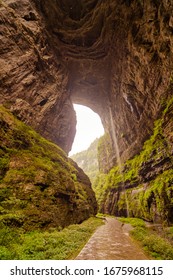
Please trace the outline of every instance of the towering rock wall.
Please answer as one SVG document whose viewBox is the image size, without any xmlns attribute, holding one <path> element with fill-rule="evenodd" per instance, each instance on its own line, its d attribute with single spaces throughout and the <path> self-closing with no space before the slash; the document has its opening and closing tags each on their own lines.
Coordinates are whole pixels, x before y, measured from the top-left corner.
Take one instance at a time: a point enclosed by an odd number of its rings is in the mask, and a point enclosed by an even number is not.
<svg viewBox="0 0 173 280">
<path fill-rule="evenodd" d="M 62 48 L 61 52 L 66 65 L 69 70 L 69 79 L 68 88 L 74 102 L 89 106 L 100 115 L 106 131 L 111 135 L 115 158 L 108 161 L 115 162 L 116 158 L 120 156 L 123 161 L 132 156 L 139 151 L 143 143 L 151 133 L 154 121 L 158 116 L 161 106 L 161 101 L 166 98 L 171 94 L 168 90 L 172 71 L 172 34 L 173 30 L 172 21 L 172 5 L 171 1 L 81 1 L 51 1 L 51 5 L 49 5 L 49 0 L 40 1 L 40 8 L 46 17 L 47 27 L 53 35 L 55 42 L 58 41 Z M 119 149 L 117 152 L 117 145 Z"/>
<path fill-rule="evenodd" d="M 21 119 L 41 133 L 42 135 L 58 144 L 67 152 L 71 149 L 71 145 L 75 134 L 75 128 L 76 120 L 75 115 L 67 88 L 68 79 L 67 75 L 67 71 L 63 64 L 58 45 L 54 45 L 50 42 L 52 41 L 45 27 L 45 20 L 37 10 L 33 1 L 26 0 L 22 1 L 13 1 L 1 1 L 0 6 L 0 13 L 1 23 L 0 28 L 1 32 L 0 45 L 0 59 L 1 63 L 0 70 L 0 96 L 1 102 L 13 112 Z"/>
<path fill-rule="evenodd" d="M 2 0 L 0 4 L 1 20 L 1 45 L 0 92 L 1 102 L 20 118 L 37 130 L 44 136 L 58 144 L 67 152 L 70 150 L 74 137 L 76 120 L 72 102 L 86 105 L 95 111 L 100 115 L 108 137 L 108 143 L 104 138 L 104 145 L 109 147 L 107 154 L 104 149 L 100 149 L 100 159 L 105 158 L 106 166 L 101 161 L 102 170 L 108 171 L 115 164 L 121 165 L 128 159 L 139 153 L 146 139 L 152 135 L 155 120 L 160 118 L 163 113 L 163 105 L 172 95 L 173 65 L 173 4 L 171 0 L 120 0 L 109 0 L 105 1 L 95 0 L 84 1 L 80 0 L 26 0 L 22 1 L 12 0 Z M 162 122 L 165 127 L 165 138 L 172 139 L 170 135 L 171 123 Z"/>
<path fill-rule="evenodd" d="M 173 19 L 172 15 L 173 9 L 173 5 L 172 1 L 124 1 L 124 5 L 119 5 L 118 14 L 114 27 L 115 29 L 113 39 L 114 44 L 111 46 L 112 68 L 110 97 L 114 126 L 120 154 L 122 161 L 136 154 L 140 150 L 142 145 L 146 139 L 151 133 L 154 121 L 159 116 L 163 100 L 172 95 L 172 90 L 168 89 L 171 82 L 173 63 Z"/>
<path fill-rule="evenodd" d="M 122 161 L 132 156 L 140 150 L 144 141 L 151 133 L 153 126 L 153 121 L 158 117 L 163 99 L 168 97 L 171 93 L 167 91 L 172 73 L 172 36 L 173 32 L 172 1 L 142 1 L 136 0 L 130 1 L 100 1 L 96 0 L 84 1 L 77 0 L 73 1 L 58 1 L 52 0 L 34 1 L 26 1 L 2 0 L 1 5 L 2 25 L 1 38 L 1 57 L 2 61 L 1 74 L 2 79 L 1 86 L 1 103 L 6 102 L 19 117 L 35 128 L 46 137 L 54 141 L 68 152 L 71 147 L 75 132 L 75 115 L 70 101 L 88 106 L 100 115 L 106 132 L 111 135 L 114 158 L 108 161 L 113 162 L 120 156 Z"/>
<path fill-rule="evenodd" d="M 144 144 L 143 148 L 140 153 L 130 160 L 126 161 L 123 165 L 114 167 L 107 175 L 101 176 L 96 185 L 96 190 L 101 212 L 112 214 L 118 216 L 126 216 L 142 218 L 148 221 L 156 222 L 166 224 L 166 225 L 173 222 L 173 151 L 173 136 L 172 132 L 173 122 L 173 98 L 172 98 L 164 104 L 162 113 L 157 121 L 155 122 L 153 132 L 151 136 Z M 170 89 L 173 89 L 173 85 L 170 85 Z"/>
</svg>

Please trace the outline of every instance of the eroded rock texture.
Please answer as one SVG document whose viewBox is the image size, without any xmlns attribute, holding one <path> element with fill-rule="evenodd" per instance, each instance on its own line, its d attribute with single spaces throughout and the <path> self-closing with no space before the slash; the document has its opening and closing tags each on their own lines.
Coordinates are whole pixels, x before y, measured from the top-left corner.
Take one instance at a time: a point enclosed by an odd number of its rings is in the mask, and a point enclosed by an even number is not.
<svg viewBox="0 0 173 280">
<path fill-rule="evenodd" d="M 7 226 L 20 227 L 28 231 L 40 228 L 59 227 L 64 227 L 70 224 L 79 223 L 97 213 L 97 205 L 94 193 L 89 179 L 79 167 L 72 160 L 68 158 L 64 151 L 54 144 L 44 139 L 32 129 L 21 122 L 0 105 L 0 222 Z"/>
<path fill-rule="evenodd" d="M 141 147 L 143 142 L 150 133 L 153 126 L 153 120 L 157 118 L 160 110 L 161 100 L 171 94 L 167 90 L 170 80 L 172 68 L 172 36 L 173 32 L 172 1 L 110 1 L 100 1 L 96 0 L 84 1 L 77 0 L 73 1 L 57 1 L 53 0 L 33 1 L 2 1 L 1 6 L 2 17 L 1 22 L 1 57 L 2 61 L 1 74 L 2 79 L 1 86 L 1 102 L 10 102 L 11 108 L 14 112 L 19 113 L 20 117 L 35 128 L 45 136 L 58 144 L 68 152 L 71 147 L 75 132 L 75 115 L 72 108 L 71 101 L 89 106 L 100 115 L 106 131 L 110 133 L 112 140 L 112 146 L 116 149 L 115 136 L 119 147 L 119 154 L 123 160 L 133 156 Z"/>
<path fill-rule="evenodd" d="M 145 143 L 141 152 L 132 159 L 127 161 L 121 168 L 117 166 L 112 169 L 98 185 L 96 190 L 98 199 L 100 202 L 100 211 L 118 216 L 128 216 L 142 218 L 148 221 L 159 223 L 168 224 L 173 222 L 173 148 L 172 129 L 169 128 L 173 126 L 173 98 L 170 98 L 159 119 L 155 122 L 153 134 Z"/>
<path fill-rule="evenodd" d="M 44 18 L 37 11 L 33 1 L 1 1 L 0 11 L 1 13 L 1 23 L 0 30 L 1 34 L 0 45 L 1 59 L 0 75 L 1 79 L 0 84 L 0 92 L 1 102 L 11 109 L 21 120 L 30 125 L 38 131 L 44 136 L 61 146 L 65 151 L 69 151 L 75 134 L 75 126 L 76 120 L 74 112 L 67 88 L 67 84 L 68 80 L 67 71 L 62 61 L 58 46 L 52 45 L 52 41 L 47 31 L 46 31 Z"/>
<path fill-rule="evenodd" d="M 1 0 L 0 5 L 1 19 L 0 24 L 0 50 L 1 54 L 0 61 L 0 101 L 21 119 L 41 133 L 42 135 L 56 143 L 68 153 L 71 147 L 75 133 L 76 120 L 72 102 L 86 105 L 99 114 L 101 118 L 109 140 L 107 144 L 104 138 L 103 144 L 109 147 L 107 154 L 104 148 L 100 158 L 106 161 L 106 169 L 102 160 L 102 170 L 108 171 L 113 165 L 121 163 L 139 153 L 145 140 L 151 135 L 155 120 L 160 117 L 163 103 L 172 96 L 173 66 L 173 4 L 171 0 L 145 0 L 109 0 L 105 1 L 95 0 L 84 1 L 80 0 L 26 0 L 22 1 L 14 0 Z M 171 125 L 169 122 L 165 128 L 165 138 L 171 139 Z"/>
</svg>

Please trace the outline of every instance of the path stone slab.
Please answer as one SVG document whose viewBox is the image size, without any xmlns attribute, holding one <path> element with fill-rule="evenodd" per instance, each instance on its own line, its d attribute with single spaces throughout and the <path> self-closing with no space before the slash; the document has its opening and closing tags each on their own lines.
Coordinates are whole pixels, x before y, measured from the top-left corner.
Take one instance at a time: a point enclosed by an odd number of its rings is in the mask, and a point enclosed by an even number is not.
<svg viewBox="0 0 173 280">
<path fill-rule="evenodd" d="M 126 225 L 122 226 L 122 223 L 115 218 L 106 218 L 106 222 L 103 226 L 99 227 L 79 254 L 76 258 L 76 260 L 133 260 L 144 260 L 148 259 L 140 247 L 137 246 L 129 236 L 128 231 Z"/>
</svg>

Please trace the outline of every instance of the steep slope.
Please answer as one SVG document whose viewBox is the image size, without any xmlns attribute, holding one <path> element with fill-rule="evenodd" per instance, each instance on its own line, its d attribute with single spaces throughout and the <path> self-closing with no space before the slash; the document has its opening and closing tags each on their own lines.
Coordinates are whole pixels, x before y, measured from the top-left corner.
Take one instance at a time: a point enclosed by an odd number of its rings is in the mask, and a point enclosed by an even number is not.
<svg viewBox="0 0 173 280">
<path fill-rule="evenodd" d="M 84 171 L 87 174 L 91 181 L 93 183 L 99 171 L 98 159 L 97 155 L 98 153 L 97 149 L 99 140 L 98 138 L 93 142 L 92 142 L 88 149 L 73 155 L 71 157 Z"/>
<path fill-rule="evenodd" d="M 143 218 L 148 221 L 161 222 L 166 224 L 173 223 L 173 141 L 173 134 L 172 130 L 173 124 L 173 98 L 171 98 L 166 104 L 162 114 L 159 119 L 155 122 L 153 134 L 145 143 L 141 152 L 133 158 L 129 160 L 123 165 L 116 166 L 107 174 L 100 176 L 100 183 L 98 178 L 96 189 L 97 195 L 100 205 L 100 211 L 118 216 L 127 216 Z"/>
<path fill-rule="evenodd" d="M 59 46 L 54 45 L 46 29 L 44 20 L 40 11 L 37 11 L 34 1 L 26 0 L 21 1 L 15 0 L 2 0 L 0 3 L 0 59 L 1 63 L 0 72 L 0 98 L 2 103 L 18 116 L 21 120 L 30 125 L 43 136 L 57 144 L 67 152 L 70 150 L 74 138 L 75 132 L 76 119 L 69 92 L 67 92 L 68 72 L 62 60 L 59 50 Z"/>
<path fill-rule="evenodd" d="M 43 138 L 32 129 L 21 122 L 1 106 L 0 109 L 0 215 L 0 219 L 5 224 L 11 226 L 23 227 L 24 229 L 29 230 L 36 228 L 40 228 L 60 226 L 64 227 L 72 223 L 79 223 L 92 215 L 96 215 L 97 207 L 95 198 L 89 179 L 77 165 L 70 159 L 68 159 L 64 152 L 59 147 Z"/>
</svg>

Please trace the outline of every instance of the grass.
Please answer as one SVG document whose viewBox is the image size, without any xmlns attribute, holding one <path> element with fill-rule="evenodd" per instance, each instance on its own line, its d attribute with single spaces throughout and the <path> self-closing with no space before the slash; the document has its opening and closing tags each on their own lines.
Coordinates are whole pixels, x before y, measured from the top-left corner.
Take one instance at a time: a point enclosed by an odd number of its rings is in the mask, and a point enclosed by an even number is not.
<svg viewBox="0 0 173 280">
<path fill-rule="evenodd" d="M 103 224 L 102 220 L 92 217 L 80 224 L 71 225 L 63 229 L 59 228 L 51 228 L 46 231 L 34 231 L 25 233 L 25 232 L 5 226 L 1 223 L 0 228 L 0 260 L 15 260 L 13 259 L 22 260 L 61 260 L 74 259 L 88 240 L 97 227 Z"/>
<path fill-rule="evenodd" d="M 172 237 L 173 239 L 173 227 L 171 227 L 164 232 L 168 234 L 164 238 L 160 236 L 156 233 L 151 232 L 146 226 L 144 221 L 140 219 L 136 218 L 119 218 L 119 221 L 126 223 L 130 223 L 134 228 L 130 233 L 133 238 L 138 241 L 149 256 L 154 259 L 161 260 L 172 260 L 173 258 L 173 248 L 171 242 L 168 241 L 167 236 L 168 238 Z"/>
</svg>

